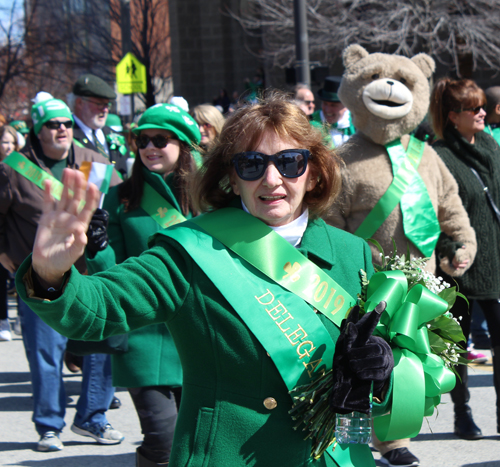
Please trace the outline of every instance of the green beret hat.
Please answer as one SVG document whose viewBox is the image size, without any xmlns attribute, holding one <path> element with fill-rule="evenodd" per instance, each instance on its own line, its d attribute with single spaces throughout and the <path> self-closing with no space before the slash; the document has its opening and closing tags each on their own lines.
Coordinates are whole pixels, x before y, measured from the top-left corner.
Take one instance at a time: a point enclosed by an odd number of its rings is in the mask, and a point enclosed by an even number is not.
<svg viewBox="0 0 500 467">
<path fill-rule="evenodd" d="M 133 132 L 137 134 L 146 129 L 161 129 L 170 131 L 180 140 L 189 145 L 199 144 L 201 139 L 199 127 L 195 120 L 186 112 L 175 105 L 169 104 L 158 104 L 151 107 L 145 111 L 139 120 L 138 127 L 134 128 Z"/>
<path fill-rule="evenodd" d="M 41 130 L 44 123 L 54 118 L 64 117 L 69 118 L 74 124 L 74 120 L 71 112 L 68 106 L 61 100 L 52 98 L 40 102 L 33 105 L 31 111 L 31 116 L 33 121 L 35 134 L 38 135 Z"/>
<path fill-rule="evenodd" d="M 25 121 L 21 120 L 17 120 L 9 122 L 9 126 L 13 127 L 16 131 L 24 135 L 29 133 L 29 129 Z"/>
<path fill-rule="evenodd" d="M 73 90 L 73 94 L 77 96 L 86 97 L 93 97 L 109 99 L 116 99 L 116 94 L 112 88 L 103 80 L 95 75 L 89 74 L 85 74 L 80 76 L 74 85 Z"/>
</svg>

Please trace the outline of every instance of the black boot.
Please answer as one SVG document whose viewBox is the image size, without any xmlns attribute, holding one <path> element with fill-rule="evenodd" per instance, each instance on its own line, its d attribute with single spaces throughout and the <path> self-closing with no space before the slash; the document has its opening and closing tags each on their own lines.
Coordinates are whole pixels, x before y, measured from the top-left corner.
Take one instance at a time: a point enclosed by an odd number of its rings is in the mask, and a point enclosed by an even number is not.
<svg viewBox="0 0 500 467">
<path fill-rule="evenodd" d="M 460 377 L 457 377 L 456 386 L 450 393 L 454 406 L 455 415 L 454 428 L 454 433 L 460 438 L 468 440 L 474 440 L 483 438 L 483 434 L 472 418 L 472 413 L 468 403 L 470 399 L 470 394 L 468 388 L 468 378 L 467 367 L 464 365 L 457 365 L 456 370 Z"/>
<path fill-rule="evenodd" d="M 494 385 L 496 394 L 497 420 L 497 433 L 500 433 L 500 347 L 493 347 L 492 350 L 493 374 Z"/>
<path fill-rule="evenodd" d="M 136 451 L 136 467 L 155 467 L 168 466 L 170 462 L 162 463 L 157 463 L 150 460 L 143 456 L 141 452 L 139 446 Z"/>
</svg>

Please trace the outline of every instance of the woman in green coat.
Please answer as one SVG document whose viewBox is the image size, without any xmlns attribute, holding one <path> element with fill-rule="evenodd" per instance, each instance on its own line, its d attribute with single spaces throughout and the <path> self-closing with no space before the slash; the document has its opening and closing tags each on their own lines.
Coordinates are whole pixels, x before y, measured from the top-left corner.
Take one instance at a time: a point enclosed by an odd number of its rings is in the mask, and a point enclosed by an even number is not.
<svg viewBox="0 0 500 467">
<path fill-rule="evenodd" d="M 370 249 L 363 240 L 327 225 L 320 218 L 340 189 L 340 160 L 324 145 L 321 133 L 312 128 L 300 108 L 281 97 L 271 97 L 261 103 L 240 108 L 227 120 L 218 142 L 206 159 L 195 181 L 194 199 L 206 214 L 158 233 L 150 242 L 151 248 L 141 255 L 94 276 L 85 277 L 70 269 L 72 258 L 82 253 L 86 243 L 85 232 L 96 202 L 93 186 L 85 192 L 85 182 L 76 172 L 65 172 L 67 189 L 56 209 L 49 208 L 40 222 L 32 259 L 26 261 L 19 276 L 23 299 L 52 326 L 72 337 L 95 340 L 150 324 L 166 323 L 176 343 L 183 367 L 183 393 L 170 462 L 177 467 L 375 466 L 368 445 L 340 445 L 317 460 L 311 457 L 311 440 L 304 440 L 305 432 L 293 430 L 294 422 L 288 412 L 293 404 L 288 390 L 311 381 L 331 367 L 340 323 L 361 288 L 359 270 L 373 274 Z M 354 346 L 342 354 L 357 379 L 381 388 L 390 376 L 393 365 L 391 349 L 384 340 L 371 336 L 363 347 Z M 375 412 L 389 409 L 375 402 Z M 85 207 L 79 212 L 81 200 L 86 199 Z"/>
<path fill-rule="evenodd" d="M 86 251 L 89 273 L 103 271 L 132 257 L 138 256 L 147 249 L 148 238 L 166 227 L 192 217 L 192 206 L 189 198 L 187 177 L 197 168 L 190 149 L 201 141 L 197 122 L 185 112 L 170 104 L 159 104 L 145 111 L 134 130 L 139 157 L 135 160 L 131 177 L 121 184 L 111 189 L 105 199 L 103 207 L 109 214 L 107 233 L 109 245 L 91 257 L 92 253 L 103 245 L 102 234 L 96 237 L 98 241 L 94 243 L 91 235 Z M 128 335 L 128 352 L 112 356 L 113 385 L 128 388 L 139 418 L 144 439 L 137 451 L 137 466 L 167 465 L 170 459 L 174 431 L 181 394 L 182 374 L 180 361 L 171 336 L 164 324 L 156 324 L 132 331 Z"/>
</svg>

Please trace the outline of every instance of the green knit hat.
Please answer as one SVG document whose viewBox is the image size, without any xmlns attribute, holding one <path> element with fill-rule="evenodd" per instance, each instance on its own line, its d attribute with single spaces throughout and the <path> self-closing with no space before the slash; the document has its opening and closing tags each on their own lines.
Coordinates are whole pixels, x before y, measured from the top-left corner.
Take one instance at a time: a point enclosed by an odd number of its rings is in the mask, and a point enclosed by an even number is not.
<svg viewBox="0 0 500 467">
<path fill-rule="evenodd" d="M 52 98 L 33 104 L 31 111 L 31 116 L 33 121 L 35 134 L 38 135 L 40 132 L 44 123 L 54 118 L 64 117 L 69 118 L 74 124 L 74 120 L 71 112 L 68 106 L 61 100 Z"/>
<path fill-rule="evenodd" d="M 134 128 L 133 132 L 137 134 L 146 129 L 161 129 L 170 131 L 180 140 L 189 145 L 199 144 L 201 139 L 199 127 L 195 120 L 186 112 L 175 105 L 167 104 L 158 104 L 151 107 L 145 111 L 139 120 L 138 127 Z"/>
</svg>

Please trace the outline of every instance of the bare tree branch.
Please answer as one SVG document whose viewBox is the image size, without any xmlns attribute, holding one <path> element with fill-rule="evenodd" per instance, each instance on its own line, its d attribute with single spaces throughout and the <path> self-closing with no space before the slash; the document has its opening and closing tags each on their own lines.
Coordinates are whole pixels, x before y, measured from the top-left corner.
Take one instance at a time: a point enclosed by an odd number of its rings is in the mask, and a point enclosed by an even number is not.
<svg viewBox="0 0 500 467">
<path fill-rule="evenodd" d="M 411 56 L 419 52 L 426 52 L 442 63 L 453 68 L 458 73 L 462 72 L 459 67 L 464 56 L 471 55 L 473 69 L 486 68 L 500 71 L 500 35 L 497 28 L 500 23 L 500 3 L 493 0 L 308 0 L 307 5 L 310 59 L 327 63 L 333 62 L 348 44 L 359 43 L 370 50 Z M 248 0 L 244 11 L 231 13 L 232 17 L 238 21 L 248 34 L 261 36 L 265 47 L 263 58 L 270 60 L 273 65 L 283 67 L 292 65 L 295 58 L 293 12 L 293 0 Z"/>
</svg>

